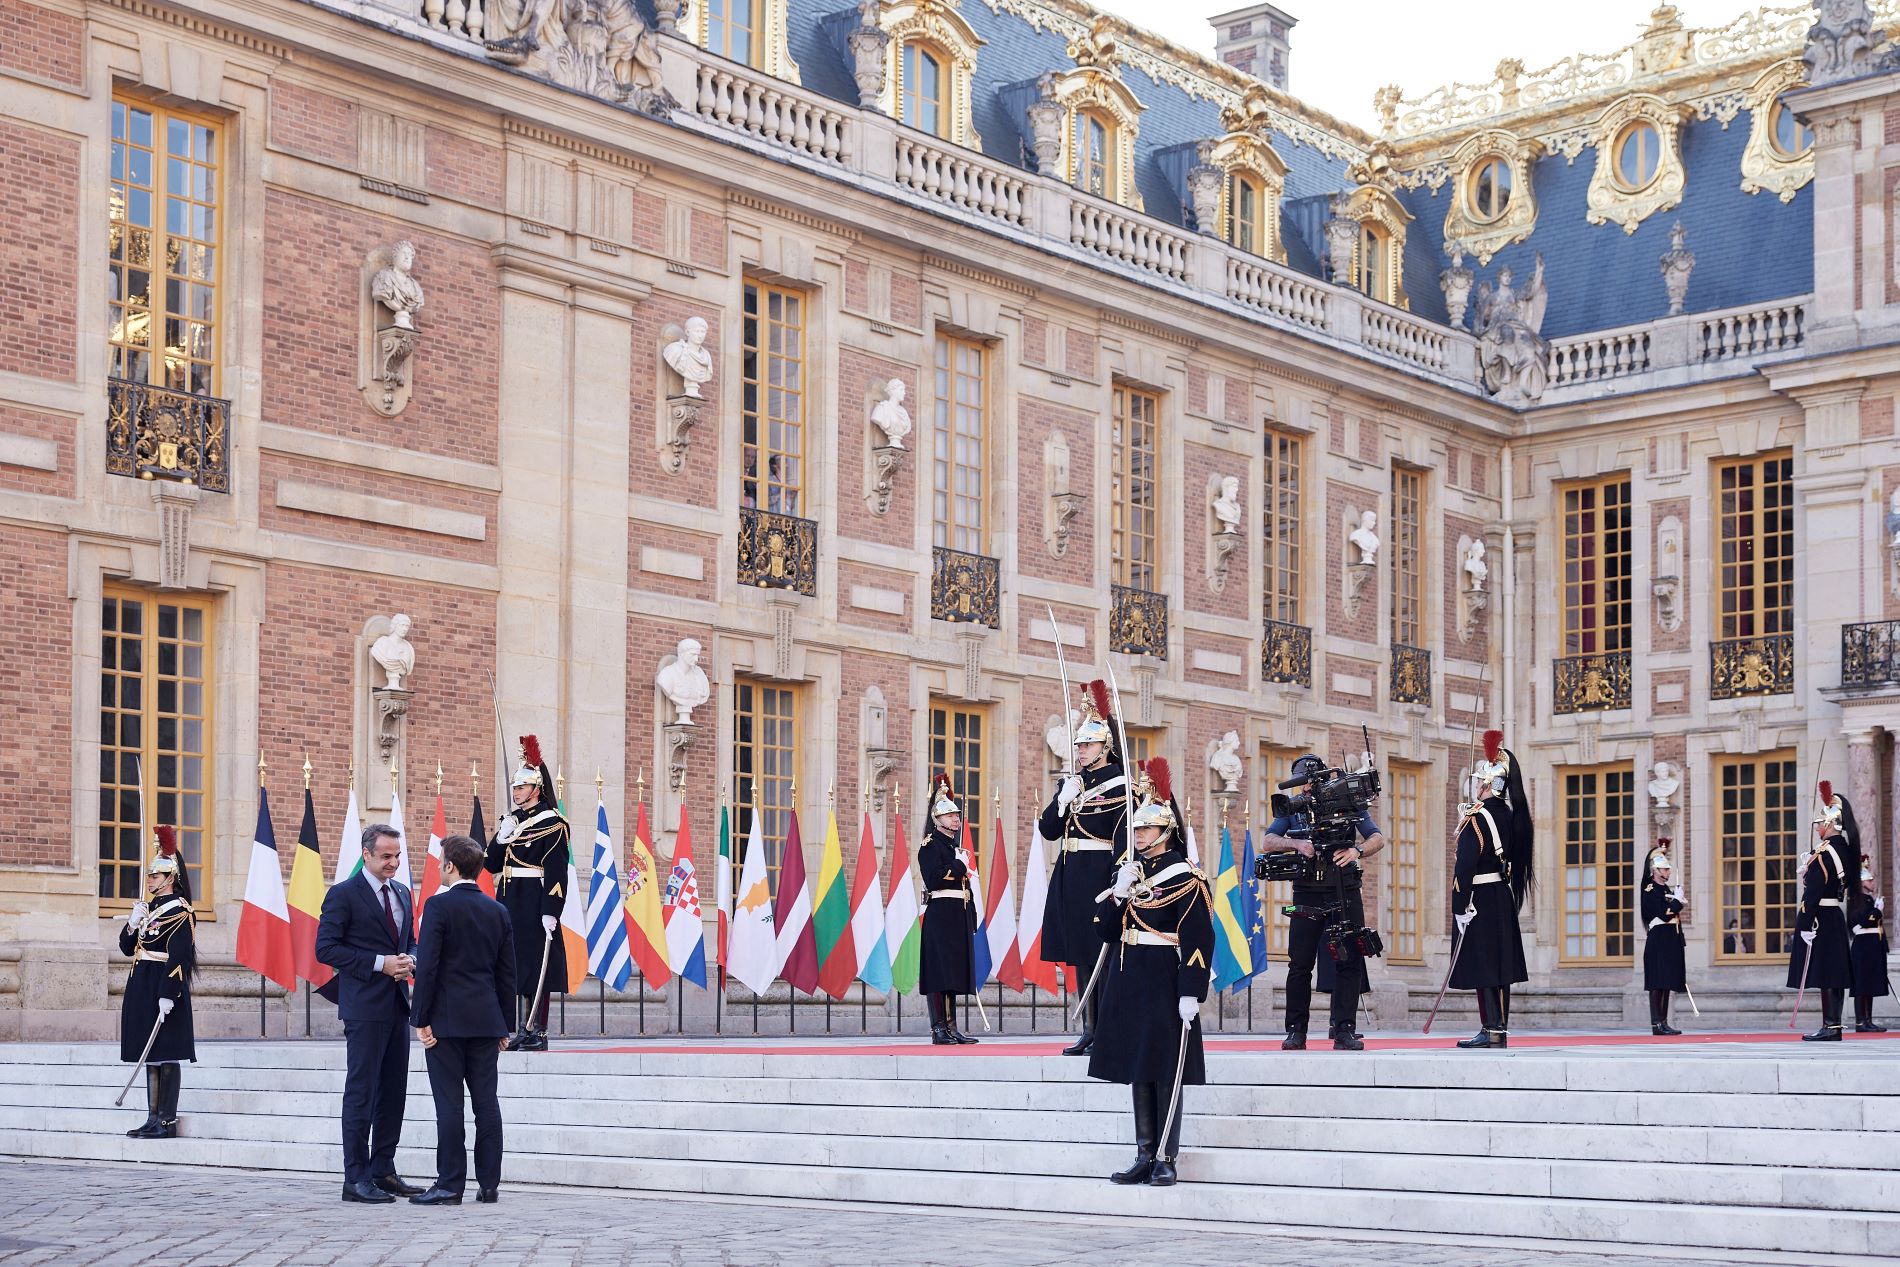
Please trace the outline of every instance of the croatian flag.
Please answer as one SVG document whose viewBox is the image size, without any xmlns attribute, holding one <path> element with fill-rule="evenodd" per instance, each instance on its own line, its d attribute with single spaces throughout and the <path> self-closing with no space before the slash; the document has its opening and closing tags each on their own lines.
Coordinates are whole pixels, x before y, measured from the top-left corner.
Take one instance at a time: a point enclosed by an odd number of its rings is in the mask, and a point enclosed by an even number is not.
<svg viewBox="0 0 1900 1267">
<path fill-rule="evenodd" d="M 704 989 L 707 985 L 703 924 L 686 807 L 682 803 L 673 864 L 663 897 L 664 929 L 669 966 L 675 975 Z"/>
</svg>

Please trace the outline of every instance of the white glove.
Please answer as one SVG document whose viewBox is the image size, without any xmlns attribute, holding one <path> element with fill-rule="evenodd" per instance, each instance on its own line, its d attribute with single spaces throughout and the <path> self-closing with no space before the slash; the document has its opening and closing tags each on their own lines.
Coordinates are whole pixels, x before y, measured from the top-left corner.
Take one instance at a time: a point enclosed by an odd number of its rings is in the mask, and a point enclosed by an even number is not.
<svg viewBox="0 0 1900 1267">
<path fill-rule="evenodd" d="M 1188 996 L 1181 996 L 1178 1000 L 1178 1013 L 1183 1024 L 1190 1024 L 1199 1013 L 1199 1004 L 1197 1000 Z"/>
<path fill-rule="evenodd" d="M 1454 922 L 1459 934 L 1462 935 L 1475 917 L 1475 904 L 1467 906 L 1463 913 L 1454 916 Z"/>
<path fill-rule="evenodd" d="M 1071 775 L 1063 781 L 1058 791 L 1057 797 L 1058 811 L 1065 813 L 1070 803 L 1082 792 L 1082 782 L 1079 776 Z"/>
<path fill-rule="evenodd" d="M 520 824 L 513 814 L 504 816 L 497 825 L 496 834 L 496 840 L 504 845 L 510 843 L 519 834 Z"/>
<path fill-rule="evenodd" d="M 955 854 L 956 859 L 968 870 L 972 868 L 973 863 L 969 853 L 962 848 L 958 848 Z"/>
<path fill-rule="evenodd" d="M 1124 900 L 1130 896 L 1141 877 L 1141 869 L 1137 863 L 1130 861 L 1122 864 L 1118 871 L 1113 893 L 1115 899 Z"/>
<path fill-rule="evenodd" d="M 1678 887 L 1670 891 L 1670 897 L 1681 906 L 1686 906 L 1686 899 L 1682 887 Z"/>
<path fill-rule="evenodd" d="M 1811 929 L 1799 934 L 1802 941 L 1810 946 L 1814 943 L 1816 936 L 1816 931 Z"/>
<path fill-rule="evenodd" d="M 143 901 L 138 901 L 128 914 L 127 921 L 128 926 L 136 932 L 143 929 L 151 914 L 149 905 Z"/>
<path fill-rule="evenodd" d="M 168 1016 L 175 1006 L 174 1000 L 167 998 L 160 998 L 157 1003 L 158 1012 L 161 1020 Z"/>
<path fill-rule="evenodd" d="M 1884 912 L 1884 896 L 1875 896 L 1873 903 L 1876 910 Z"/>
<path fill-rule="evenodd" d="M 541 922 L 544 929 L 547 933 L 551 934 L 556 930 L 557 921 L 555 916 L 544 914 L 541 918 Z"/>
</svg>

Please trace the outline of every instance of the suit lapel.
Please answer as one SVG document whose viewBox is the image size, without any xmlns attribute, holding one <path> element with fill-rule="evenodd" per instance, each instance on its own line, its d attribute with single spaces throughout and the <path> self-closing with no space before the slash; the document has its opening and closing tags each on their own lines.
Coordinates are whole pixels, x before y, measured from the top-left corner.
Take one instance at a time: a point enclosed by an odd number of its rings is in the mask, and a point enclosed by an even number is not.
<svg viewBox="0 0 1900 1267">
<path fill-rule="evenodd" d="M 389 928 L 388 913 L 382 905 L 377 885 L 365 871 L 360 871 L 357 876 L 362 882 L 363 893 L 374 918 L 374 923 L 395 953 L 403 953 L 404 949 L 400 936 Z M 392 881 L 399 920 L 406 914 L 406 895 L 400 887 L 394 887 Z"/>
</svg>

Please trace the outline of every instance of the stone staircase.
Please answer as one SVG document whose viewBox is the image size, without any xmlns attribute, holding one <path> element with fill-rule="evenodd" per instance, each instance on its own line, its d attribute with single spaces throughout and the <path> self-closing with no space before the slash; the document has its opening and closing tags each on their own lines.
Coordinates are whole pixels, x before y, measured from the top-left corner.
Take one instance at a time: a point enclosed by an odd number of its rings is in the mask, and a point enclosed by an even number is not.
<svg viewBox="0 0 1900 1267">
<path fill-rule="evenodd" d="M 1807 1260 L 1891 1254 L 1900 1243 L 1900 1041 L 1871 1040 L 1820 1050 L 1783 1043 L 1528 1048 L 1496 1053 L 1388 1049 L 1357 1056 L 1240 1052 L 1215 1041 L 1208 1087 L 1190 1088 L 1180 1188 L 1119 1189 L 1103 1178 L 1132 1155 L 1127 1090 L 1088 1082 L 1081 1062 L 998 1041 L 955 1055 L 861 1043 L 634 1045 L 502 1058 L 508 1181 L 673 1192 L 1169 1217 L 1242 1224 L 1800 1253 Z M 143 1115 L 143 1088 L 111 1107 L 127 1070 L 105 1044 L 23 1044 L 0 1047 L 0 1154 L 31 1158 L 120 1161 L 154 1158 L 191 1165 L 340 1174 L 337 1117 L 344 1053 L 331 1042 L 201 1043 L 201 1062 L 185 1072 L 182 1139 L 155 1144 L 124 1137 Z M 420 1046 L 415 1048 L 401 1170 L 413 1180 L 432 1175 L 434 1129 Z"/>
</svg>

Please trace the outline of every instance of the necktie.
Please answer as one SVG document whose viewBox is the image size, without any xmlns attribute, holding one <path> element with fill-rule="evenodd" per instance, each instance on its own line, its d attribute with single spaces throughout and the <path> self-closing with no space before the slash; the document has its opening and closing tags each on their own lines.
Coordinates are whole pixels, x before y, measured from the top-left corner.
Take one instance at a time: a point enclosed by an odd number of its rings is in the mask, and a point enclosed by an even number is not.
<svg viewBox="0 0 1900 1267">
<path fill-rule="evenodd" d="M 390 886 L 386 883 L 382 888 L 383 901 L 390 931 L 398 946 L 402 944 L 396 915 L 393 905 Z"/>
</svg>

